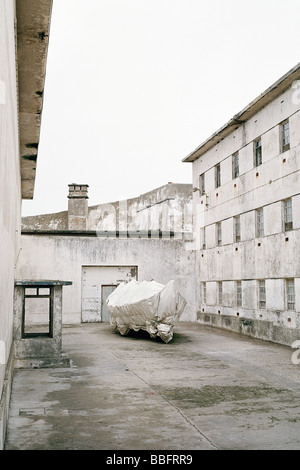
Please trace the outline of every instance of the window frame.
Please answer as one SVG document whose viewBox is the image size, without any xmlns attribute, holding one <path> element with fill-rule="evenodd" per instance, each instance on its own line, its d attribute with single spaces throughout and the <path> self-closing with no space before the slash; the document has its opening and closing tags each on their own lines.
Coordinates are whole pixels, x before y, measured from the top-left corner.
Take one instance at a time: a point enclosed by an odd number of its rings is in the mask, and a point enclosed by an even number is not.
<svg viewBox="0 0 300 470">
<path fill-rule="evenodd" d="M 239 177 L 239 154 L 238 152 L 232 155 L 232 178 L 233 180 Z"/>
<path fill-rule="evenodd" d="M 266 309 L 266 288 L 265 281 L 266 280 L 262 279 L 258 281 L 258 305 L 259 309 Z"/>
<path fill-rule="evenodd" d="M 218 303 L 219 305 L 223 305 L 223 283 L 222 281 L 218 281 Z"/>
<path fill-rule="evenodd" d="M 264 237 L 264 212 L 263 208 L 260 208 L 256 210 L 256 234 L 257 238 L 261 238 Z"/>
<path fill-rule="evenodd" d="M 283 201 L 283 227 L 285 232 L 293 230 L 293 210 L 292 198 L 288 198 Z"/>
<path fill-rule="evenodd" d="M 205 173 L 201 173 L 203 174 L 199 175 L 199 188 L 200 196 L 204 195 L 205 193 Z"/>
<path fill-rule="evenodd" d="M 217 246 L 221 246 L 222 244 L 222 223 L 221 221 L 216 223 L 216 244 Z"/>
<path fill-rule="evenodd" d="M 202 250 L 205 250 L 206 248 L 206 227 L 202 227 L 201 232 L 201 242 Z"/>
<path fill-rule="evenodd" d="M 295 282 L 294 278 L 287 278 L 286 281 L 286 304 L 287 310 L 291 311 L 295 311 L 295 302 L 296 298 L 295 287 Z M 288 292 L 291 288 L 292 286 L 292 292 Z"/>
<path fill-rule="evenodd" d="M 240 215 L 236 215 L 238 216 L 234 216 L 234 241 L 235 243 L 239 243 L 241 240 L 241 228 L 240 219 Z"/>
<path fill-rule="evenodd" d="M 242 307 L 243 296 L 242 295 L 242 281 L 236 281 L 236 303 L 237 307 Z"/>
<path fill-rule="evenodd" d="M 23 287 L 22 298 L 22 316 L 21 335 L 22 339 L 28 338 L 47 337 L 53 338 L 54 307 L 54 287 L 50 285 L 37 286 L 33 284 L 29 284 Z M 48 315 L 48 320 L 46 325 L 43 325 L 43 331 L 37 332 L 27 331 L 27 324 L 26 303 L 26 299 L 36 299 L 34 300 L 44 299 L 48 300 L 47 312 L 42 312 Z M 47 289 L 47 293 L 43 292 Z"/>
<path fill-rule="evenodd" d="M 216 189 L 220 187 L 221 185 L 221 166 L 219 162 L 216 166 L 215 164 L 215 187 Z"/>
<path fill-rule="evenodd" d="M 262 163 L 262 141 L 260 136 L 259 138 L 254 141 L 254 166 L 257 167 L 261 165 Z M 261 145 L 258 145 L 259 144 Z"/>
<path fill-rule="evenodd" d="M 205 304 L 207 303 L 207 290 L 206 281 L 203 281 L 202 284 L 202 303 Z"/>
<path fill-rule="evenodd" d="M 290 148 L 290 126 L 289 119 L 288 119 L 281 123 L 280 127 L 281 147 L 281 152 L 283 153 L 289 150 Z M 286 134 L 285 126 L 288 125 L 288 131 Z"/>
</svg>

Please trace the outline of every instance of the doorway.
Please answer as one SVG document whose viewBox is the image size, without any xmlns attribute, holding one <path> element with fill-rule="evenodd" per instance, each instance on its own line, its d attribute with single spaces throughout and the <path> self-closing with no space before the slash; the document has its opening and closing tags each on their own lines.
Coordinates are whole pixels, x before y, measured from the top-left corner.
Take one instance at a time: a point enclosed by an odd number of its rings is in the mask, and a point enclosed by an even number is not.
<svg viewBox="0 0 300 470">
<path fill-rule="evenodd" d="M 105 301 L 109 294 L 122 282 L 128 282 L 133 279 L 137 280 L 138 276 L 138 266 L 82 266 L 82 279 L 81 302 L 82 302 L 81 317 L 81 322 L 98 322 L 109 321 L 110 317 L 106 307 Z M 102 301 L 102 296 L 104 292 L 105 300 Z M 106 287 L 105 288 L 103 293 L 102 286 Z"/>
<path fill-rule="evenodd" d="M 117 285 L 102 285 L 101 288 L 101 297 L 102 301 L 101 308 L 101 322 L 109 322 L 110 320 L 110 314 L 107 308 L 106 301 L 109 295 L 116 289 Z"/>
</svg>

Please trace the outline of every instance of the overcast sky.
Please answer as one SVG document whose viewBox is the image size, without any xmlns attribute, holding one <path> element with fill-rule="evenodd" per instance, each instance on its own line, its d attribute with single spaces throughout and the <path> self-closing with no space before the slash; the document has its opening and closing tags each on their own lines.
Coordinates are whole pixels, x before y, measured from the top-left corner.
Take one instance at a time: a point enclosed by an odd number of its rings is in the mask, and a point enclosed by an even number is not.
<svg viewBox="0 0 300 470">
<path fill-rule="evenodd" d="M 53 0 L 53 4 L 41 133 L 34 201 L 23 201 L 23 216 L 67 210 L 68 183 L 89 184 L 89 206 L 134 197 L 170 182 L 191 183 L 192 165 L 181 160 L 261 93 L 300 61 L 300 1 L 295 0 Z"/>
</svg>

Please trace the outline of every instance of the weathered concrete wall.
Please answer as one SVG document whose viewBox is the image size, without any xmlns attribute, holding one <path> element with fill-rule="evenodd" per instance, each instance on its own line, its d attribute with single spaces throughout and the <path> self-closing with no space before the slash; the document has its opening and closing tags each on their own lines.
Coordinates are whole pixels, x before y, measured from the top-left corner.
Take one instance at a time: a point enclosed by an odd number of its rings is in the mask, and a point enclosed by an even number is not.
<svg viewBox="0 0 300 470">
<path fill-rule="evenodd" d="M 263 320 L 259 319 L 241 318 L 230 315 L 224 315 L 208 313 L 198 312 L 197 315 L 198 322 L 210 326 L 230 331 L 264 340 L 281 344 L 288 346 L 292 346 L 293 342 L 298 341 L 300 337 L 300 329 L 289 328 L 274 324 L 272 321 Z"/>
<path fill-rule="evenodd" d="M 225 326 L 221 316 L 237 316 L 253 320 L 253 324 L 258 332 L 257 321 L 268 322 L 273 326 L 270 331 L 279 339 L 280 333 L 285 336 L 284 330 L 298 330 L 300 326 L 300 167 L 300 100 L 295 99 L 295 88 L 288 87 L 281 95 L 266 106 L 204 154 L 193 163 L 193 185 L 199 187 L 199 176 L 205 174 L 205 195 L 194 192 L 194 214 L 195 220 L 194 235 L 197 252 L 198 285 L 197 302 L 200 314 L 199 321 L 205 322 L 205 314 L 216 315 L 215 323 Z M 283 153 L 281 145 L 281 123 L 288 119 L 290 127 L 290 149 Z M 284 225 L 284 201 L 290 197 L 292 202 L 293 224 L 292 230 L 286 231 Z M 287 308 L 287 281 L 290 277 L 295 281 L 295 308 Z M 254 141 L 261 136 L 262 146 L 262 164 L 256 167 L 254 163 Z M 263 308 L 259 302 L 259 280 L 265 280 L 266 302 Z M 264 233 L 260 236 L 257 231 L 257 210 L 263 208 L 263 223 Z M 233 155 L 238 152 L 239 156 L 239 177 L 233 178 Z M 235 240 L 235 216 L 240 216 L 240 242 Z M 221 185 L 216 188 L 215 173 L 217 163 L 221 166 Z M 237 300 L 237 281 L 241 281 L 241 305 Z M 217 226 L 221 223 L 221 241 L 218 245 Z M 203 232 L 205 228 L 207 248 L 203 249 Z M 221 300 L 219 294 L 220 282 L 222 287 Z"/>
<path fill-rule="evenodd" d="M 99 204 L 88 208 L 86 225 L 82 223 L 82 211 L 80 211 L 80 201 L 78 212 L 78 225 L 74 224 L 68 226 L 68 219 L 75 218 L 76 207 L 69 206 L 69 213 L 65 211 L 58 213 L 24 217 L 22 219 L 22 231 L 33 230 L 77 230 L 102 231 L 117 231 L 158 230 L 180 232 L 192 232 L 192 185 L 188 184 L 176 184 L 170 183 L 166 185 L 132 199 Z M 77 205 L 79 200 L 74 200 Z"/>
<path fill-rule="evenodd" d="M 39 303 L 36 288 L 28 287 L 21 281 L 16 281 L 15 289 L 14 312 L 14 346 L 15 368 L 48 367 L 66 367 L 70 365 L 70 360 L 62 354 L 62 283 L 56 281 L 52 283 L 47 282 L 46 289 L 40 288 L 41 284 L 39 283 L 35 286 L 44 292 L 40 295 L 45 295 L 45 289 L 51 297 L 51 319 L 50 321 L 48 309 L 48 318 L 47 322 L 51 321 L 47 335 L 37 335 L 33 336 L 24 328 L 23 321 L 24 296 L 27 300 L 34 300 L 26 297 L 26 294 L 32 295 L 33 290 L 35 297 L 34 301 L 30 306 L 30 314 L 32 314 L 32 304 Z"/>
<path fill-rule="evenodd" d="M 191 321 L 196 321 L 195 284 L 195 253 L 190 250 L 190 243 L 184 240 L 172 239 L 158 239 L 150 238 L 145 239 L 131 238 L 126 239 L 91 237 L 85 236 L 37 235 L 22 235 L 21 240 L 22 248 L 17 267 L 17 275 L 19 279 L 55 279 L 74 282 L 63 293 L 63 323 L 76 323 L 81 321 L 82 297 L 82 270 L 84 266 L 136 266 L 138 270 L 138 280 L 153 280 L 165 284 L 172 279 L 176 280 L 178 288 L 187 301 L 187 306 L 180 320 Z"/>
<path fill-rule="evenodd" d="M 0 291 L 0 450 L 3 446 L 7 408 L 10 394 L 9 390 L 10 386 L 11 372 L 9 357 L 11 349 L 12 339 L 14 284 L 14 267 L 19 251 L 20 225 L 21 199 L 21 188 L 18 143 L 18 127 L 17 104 L 15 48 L 14 12 L 14 2 L 10 0 L 1 0 L 0 5 L 0 169 Z"/>
</svg>

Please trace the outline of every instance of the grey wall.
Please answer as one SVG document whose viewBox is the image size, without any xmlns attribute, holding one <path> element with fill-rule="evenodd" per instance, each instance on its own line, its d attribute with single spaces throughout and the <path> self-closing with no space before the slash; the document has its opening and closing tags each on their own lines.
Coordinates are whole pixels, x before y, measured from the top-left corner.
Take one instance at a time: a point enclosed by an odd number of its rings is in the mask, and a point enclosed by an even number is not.
<svg viewBox="0 0 300 470">
<path fill-rule="evenodd" d="M 72 281 L 73 285 L 64 289 L 63 304 L 63 323 L 76 323 L 81 321 L 82 281 L 82 266 L 138 266 L 138 280 L 153 280 L 165 284 L 171 279 L 175 280 L 178 288 L 187 301 L 187 306 L 181 320 L 196 321 L 195 253 L 190 250 L 191 243 L 182 239 L 138 239 L 106 238 L 82 236 L 58 235 L 54 236 L 42 235 L 22 235 L 21 239 L 22 247 L 17 268 L 17 276 L 21 279 L 48 279 Z"/>
</svg>

